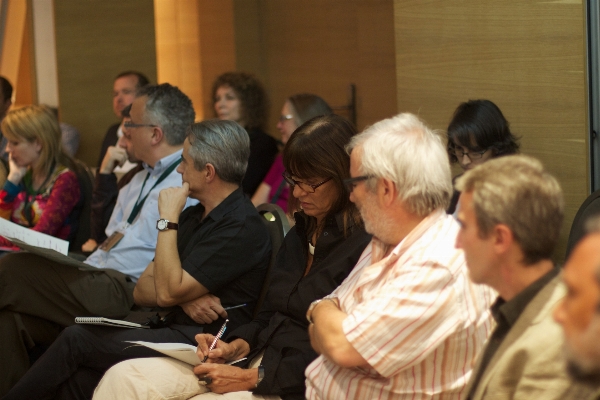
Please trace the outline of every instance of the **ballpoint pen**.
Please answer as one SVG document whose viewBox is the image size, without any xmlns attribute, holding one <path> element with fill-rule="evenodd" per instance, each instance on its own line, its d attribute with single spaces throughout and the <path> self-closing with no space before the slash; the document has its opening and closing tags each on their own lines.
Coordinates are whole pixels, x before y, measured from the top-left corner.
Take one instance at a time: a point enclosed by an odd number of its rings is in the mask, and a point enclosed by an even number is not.
<svg viewBox="0 0 600 400">
<path fill-rule="evenodd" d="M 226 329 L 227 322 L 230 320 L 226 319 L 220 330 L 218 332 L 210 346 L 208 351 L 209 351 L 213 350 L 216 345 L 218 341 L 223 335 Z M 208 354 L 207 354 L 202 361 L 204 364 L 208 358 Z"/>
<path fill-rule="evenodd" d="M 224 307 L 224 310 L 228 310 L 244 307 L 248 305 L 245 303 L 243 304 L 236 305 L 234 306 Z"/>
</svg>

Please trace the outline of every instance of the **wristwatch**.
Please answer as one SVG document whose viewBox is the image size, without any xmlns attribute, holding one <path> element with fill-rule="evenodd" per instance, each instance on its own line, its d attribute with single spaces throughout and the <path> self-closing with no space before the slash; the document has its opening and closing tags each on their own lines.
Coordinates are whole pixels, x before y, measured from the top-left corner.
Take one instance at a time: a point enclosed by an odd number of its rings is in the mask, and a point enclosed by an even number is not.
<svg viewBox="0 0 600 400">
<path fill-rule="evenodd" d="M 162 219 L 157 220 L 156 228 L 160 231 L 165 231 L 171 229 L 176 230 L 178 229 L 178 225 L 177 223 L 169 222 L 168 220 L 164 219 L 160 218 Z"/>
<path fill-rule="evenodd" d="M 255 388 L 257 387 L 264 378 L 265 371 L 264 370 L 264 366 L 260 365 L 258 367 L 258 379 L 256 383 Z"/>
</svg>

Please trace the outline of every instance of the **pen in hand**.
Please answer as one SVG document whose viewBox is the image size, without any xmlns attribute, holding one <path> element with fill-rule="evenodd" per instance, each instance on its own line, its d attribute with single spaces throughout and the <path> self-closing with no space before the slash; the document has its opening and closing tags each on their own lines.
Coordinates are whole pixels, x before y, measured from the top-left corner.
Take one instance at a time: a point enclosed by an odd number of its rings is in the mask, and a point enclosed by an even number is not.
<svg viewBox="0 0 600 400">
<path fill-rule="evenodd" d="M 218 332 L 210 346 L 208 352 L 209 352 L 214 349 L 218 341 L 223 335 L 226 329 L 227 322 L 230 320 L 226 319 L 220 330 Z M 204 364 L 208 358 L 208 354 L 207 354 L 202 361 Z"/>
<path fill-rule="evenodd" d="M 224 310 L 228 310 L 244 307 L 248 305 L 246 304 L 241 304 L 239 305 L 232 306 L 226 307 L 224 307 Z"/>
</svg>

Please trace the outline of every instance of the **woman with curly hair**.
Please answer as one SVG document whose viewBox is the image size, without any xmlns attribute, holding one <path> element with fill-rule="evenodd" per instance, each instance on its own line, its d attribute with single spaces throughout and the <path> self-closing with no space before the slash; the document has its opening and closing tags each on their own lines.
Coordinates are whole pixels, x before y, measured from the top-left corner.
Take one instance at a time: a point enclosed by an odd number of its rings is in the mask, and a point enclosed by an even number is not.
<svg viewBox="0 0 600 400">
<path fill-rule="evenodd" d="M 470 100 L 460 104 L 456 110 L 447 130 L 447 151 L 452 164 L 458 163 L 464 171 L 468 170 L 490 159 L 505 155 L 517 153 L 519 149 L 518 138 L 510 131 L 509 124 L 498 107 L 491 100 Z M 454 213 L 460 192 L 455 191 L 447 213 Z"/>
<path fill-rule="evenodd" d="M 268 114 L 268 97 L 262 84 L 254 75 L 243 72 L 228 72 L 219 76 L 214 82 L 212 92 L 213 103 L 216 116 L 222 120 L 233 120 L 246 129 L 250 138 L 250 154 L 247 171 L 242 183 L 242 187 L 245 193 L 252 196 L 266 175 L 278 151 L 276 140 L 267 134 L 264 130 Z"/>
</svg>

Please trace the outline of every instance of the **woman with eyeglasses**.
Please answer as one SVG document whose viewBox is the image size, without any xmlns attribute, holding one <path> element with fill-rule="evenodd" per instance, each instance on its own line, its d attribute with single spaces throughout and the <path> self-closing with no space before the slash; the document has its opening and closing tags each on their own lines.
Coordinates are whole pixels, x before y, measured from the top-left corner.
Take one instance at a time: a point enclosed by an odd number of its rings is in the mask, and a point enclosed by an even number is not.
<svg viewBox="0 0 600 400">
<path fill-rule="evenodd" d="M 278 151 L 276 140 L 264 131 L 265 125 L 267 120 L 269 103 L 266 92 L 262 84 L 254 75 L 243 72 L 228 72 L 219 76 L 213 84 L 212 93 L 213 104 L 216 116 L 222 120 L 232 120 L 244 127 L 250 137 L 250 155 L 246 174 L 242 182 L 243 191 L 251 197 L 265 177 Z"/>
<path fill-rule="evenodd" d="M 208 334 L 197 335 L 199 358 L 208 357 L 208 362 L 193 368 L 175 360 L 165 358 L 132 360 L 117 364 L 106 373 L 96 390 L 94 399 L 125 398 L 150 398 L 155 392 L 164 398 L 184 393 L 188 397 L 211 390 L 213 394 L 235 392 L 232 399 L 260 398 L 267 395 L 303 399 L 305 390 L 304 368 L 317 356 L 310 344 L 306 314 L 310 303 L 329 294 L 343 281 L 360 259 L 365 262 L 370 259 L 370 252 L 363 252 L 370 240 L 356 207 L 349 200 L 349 193 L 343 181 L 349 178 L 349 157 L 344 148 L 356 131 L 352 124 L 344 118 L 332 114 L 311 119 L 301 126 L 292 134 L 283 151 L 285 178 L 290 184 L 293 200 L 290 205 L 297 223 L 287 234 L 279 251 L 271 276 L 266 300 L 256 318 L 250 323 L 242 326 L 225 335 L 223 341 L 219 340 L 214 350 L 208 350 L 215 336 Z M 235 365 L 223 365 L 238 360 Z"/>
<path fill-rule="evenodd" d="M 320 97 L 313 94 L 303 93 L 290 96 L 284 103 L 277 125 L 277 129 L 281 132 L 281 144 L 285 145 L 294 131 L 301 125 L 308 120 L 317 116 L 331 114 L 332 111 L 328 104 Z M 255 206 L 268 202 L 279 205 L 286 212 L 289 194 L 289 186 L 283 178 L 284 167 L 282 155 L 278 154 L 265 178 L 252 197 L 252 201 Z"/>
<path fill-rule="evenodd" d="M 489 100 L 470 100 L 460 104 L 456 110 L 447 130 L 447 151 L 452 164 L 459 163 L 460 167 L 465 171 L 483 163 L 488 160 L 497 157 L 517 153 L 519 149 L 518 138 L 510 131 L 509 124 L 498 107 Z M 454 214 L 460 193 L 455 191 L 452 198 L 450 206 L 447 211 L 450 214 Z"/>
<path fill-rule="evenodd" d="M 73 161 L 62 149 L 60 128 L 56 117 L 50 108 L 46 106 L 29 105 L 9 112 L 2 121 L 1 128 L 3 135 L 8 139 L 6 150 L 9 155 L 9 174 L 0 194 L 0 216 L 22 226 L 66 240 L 73 239 L 76 230 L 81 196 L 79 183 L 74 170 L 75 166 Z M 11 243 L 0 236 L 0 246 L 12 247 Z"/>
</svg>

